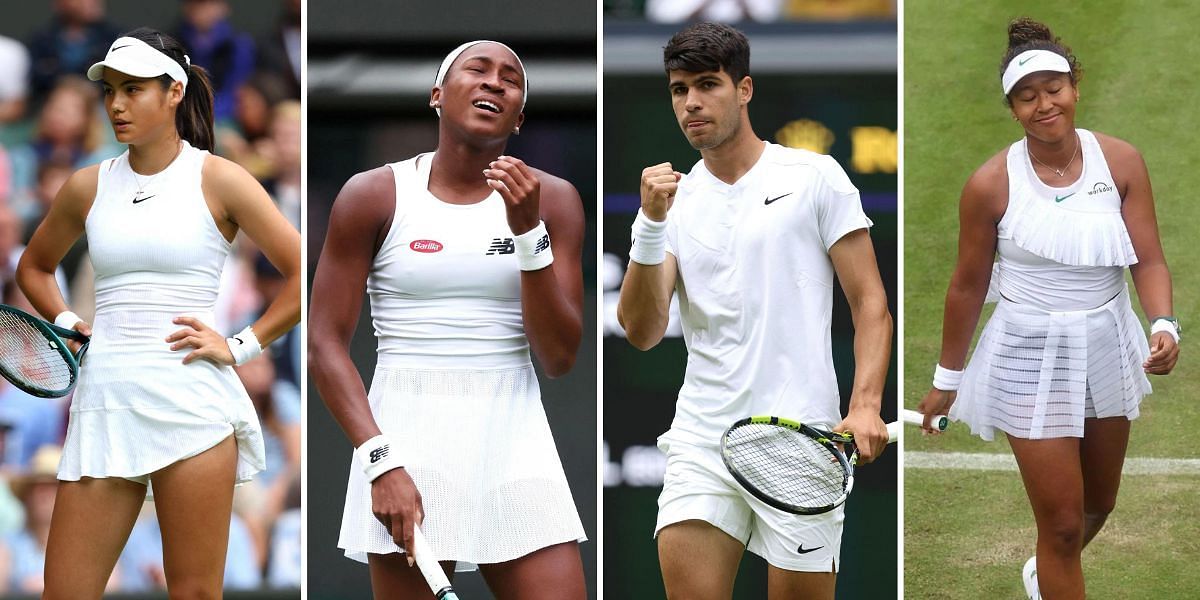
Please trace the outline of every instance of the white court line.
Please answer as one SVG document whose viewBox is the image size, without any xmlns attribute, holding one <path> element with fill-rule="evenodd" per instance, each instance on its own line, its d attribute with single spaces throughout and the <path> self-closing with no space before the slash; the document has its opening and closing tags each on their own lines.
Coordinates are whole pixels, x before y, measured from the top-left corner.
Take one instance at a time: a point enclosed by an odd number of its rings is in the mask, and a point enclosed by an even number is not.
<svg viewBox="0 0 1200 600">
<path fill-rule="evenodd" d="M 904 455 L 904 468 L 1000 471 L 1017 471 L 1017 465 L 1011 454 L 907 451 Z M 1123 473 L 1127 475 L 1185 475 L 1200 476 L 1200 459 L 1127 457 L 1125 463 Z"/>
</svg>

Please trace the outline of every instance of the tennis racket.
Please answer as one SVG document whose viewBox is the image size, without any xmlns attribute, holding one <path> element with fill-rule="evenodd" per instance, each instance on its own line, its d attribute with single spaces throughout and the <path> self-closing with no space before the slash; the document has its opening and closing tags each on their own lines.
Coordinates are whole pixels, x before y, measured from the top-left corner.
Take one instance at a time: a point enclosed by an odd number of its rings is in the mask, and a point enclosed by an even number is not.
<svg viewBox="0 0 1200 600">
<path fill-rule="evenodd" d="M 902 420 L 904 423 L 922 426 L 924 417 L 922 413 L 912 410 L 902 409 Z M 935 415 L 931 420 L 931 426 L 938 431 L 945 431 L 949 425 L 950 421 L 947 415 Z"/>
<path fill-rule="evenodd" d="M 48 323 L 12 306 L 0 305 L 0 374 L 18 388 L 32 395 L 45 398 L 61 397 L 69 393 L 77 383 L 79 363 L 87 349 L 90 338 L 74 330 L 64 329 Z M 78 352 L 72 352 L 64 340 L 72 340 L 84 343 Z"/>
<path fill-rule="evenodd" d="M 743 419 L 733 424 L 722 437 L 721 446 L 722 459 L 732 476 L 751 494 L 768 505 L 788 513 L 809 515 L 825 513 L 844 503 L 853 488 L 855 465 L 859 456 L 850 434 L 826 432 L 800 423 L 777 417 L 762 416 Z M 888 424 L 889 443 L 896 442 L 900 426 L 895 422 Z M 838 445 L 853 449 L 848 457 Z"/>
<path fill-rule="evenodd" d="M 413 557 L 435 597 L 439 600 L 459 600 L 443 570 L 434 555 L 419 526 L 414 525 L 413 532 Z"/>
</svg>

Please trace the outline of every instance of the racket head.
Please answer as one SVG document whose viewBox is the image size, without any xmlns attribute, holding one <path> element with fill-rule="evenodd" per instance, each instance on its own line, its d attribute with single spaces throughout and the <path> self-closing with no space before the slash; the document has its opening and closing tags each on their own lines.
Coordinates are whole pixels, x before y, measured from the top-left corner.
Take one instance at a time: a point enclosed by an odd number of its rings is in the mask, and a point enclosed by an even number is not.
<svg viewBox="0 0 1200 600">
<path fill-rule="evenodd" d="M 788 419 L 766 416 L 742 419 L 730 426 L 722 436 L 721 445 L 722 460 L 731 474 L 749 493 L 770 506 L 789 513 L 810 515 L 828 512 L 843 503 L 853 486 L 853 458 L 849 458 L 836 444 L 852 444 L 854 439 L 850 435 L 827 432 Z"/>
<path fill-rule="evenodd" d="M 76 331 L 64 329 L 48 323 L 12 306 L 0 305 L 0 374 L 18 388 L 34 396 L 48 398 L 60 397 L 70 393 L 78 379 L 79 361 L 86 351 L 89 338 Z M 63 338 L 84 342 L 78 353 L 72 353 Z"/>
</svg>

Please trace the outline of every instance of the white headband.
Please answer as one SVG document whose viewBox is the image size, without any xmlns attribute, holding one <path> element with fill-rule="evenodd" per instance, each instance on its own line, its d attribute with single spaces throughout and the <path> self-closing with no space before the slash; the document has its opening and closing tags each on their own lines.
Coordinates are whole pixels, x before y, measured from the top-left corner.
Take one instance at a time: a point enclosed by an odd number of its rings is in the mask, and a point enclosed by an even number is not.
<svg viewBox="0 0 1200 600">
<path fill-rule="evenodd" d="M 1032 73 L 1042 71 L 1049 71 L 1063 73 L 1071 73 L 1071 67 L 1066 58 L 1052 51 L 1036 49 L 1026 51 L 1013 58 L 1009 63 L 1002 77 L 1002 85 L 1003 93 L 1007 96 L 1019 81 L 1024 77 Z"/>
<path fill-rule="evenodd" d="M 521 69 L 524 86 L 521 108 L 522 112 L 527 100 L 529 87 L 528 77 L 523 63 L 519 57 L 510 47 L 503 43 L 489 40 L 477 40 L 464 43 L 456 48 L 448 54 L 442 62 L 435 79 L 434 86 L 441 87 L 449 69 L 453 62 L 466 50 L 475 45 L 483 43 L 491 43 L 499 45 L 512 53 Z M 441 115 L 440 108 L 434 108 L 439 116 Z"/>
<path fill-rule="evenodd" d="M 103 60 L 92 65 L 87 71 L 87 77 L 94 82 L 102 79 L 104 67 L 130 76 L 142 78 L 154 78 L 165 74 L 170 76 L 173 80 L 181 82 L 186 90 L 188 79 L 184 69 L 171 57 L 141 40 L 130 37 L 121 37 L 114 41 Z M 190 58 L 185 55 L 185 61 L 190 67 Z"/>
</svg>

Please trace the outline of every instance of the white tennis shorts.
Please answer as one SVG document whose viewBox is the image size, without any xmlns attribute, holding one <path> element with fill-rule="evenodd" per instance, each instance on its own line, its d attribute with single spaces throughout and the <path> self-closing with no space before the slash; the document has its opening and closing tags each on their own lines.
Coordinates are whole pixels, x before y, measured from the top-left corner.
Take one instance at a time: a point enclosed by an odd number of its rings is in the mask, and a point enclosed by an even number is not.
<svg viewBox="0 0 1200 600">
<path fill-rule="evenodd" d="M 747 550 L 765 559 L 769 564 L 785 570 L 807 572 L 837 572 L 844 519 L 844 505 L 821 515 L 793 515 L 774 508 L 757 499 L 738 484 L 729 473 L 721 459 L 719 447 L 702 446 L 659 438 L 659 448 L 668 456 L 663 490 L 660 496 L 655 536 L 666 526 L 688 520 L 703 520 L 746 545 Z"/>
</svg>

